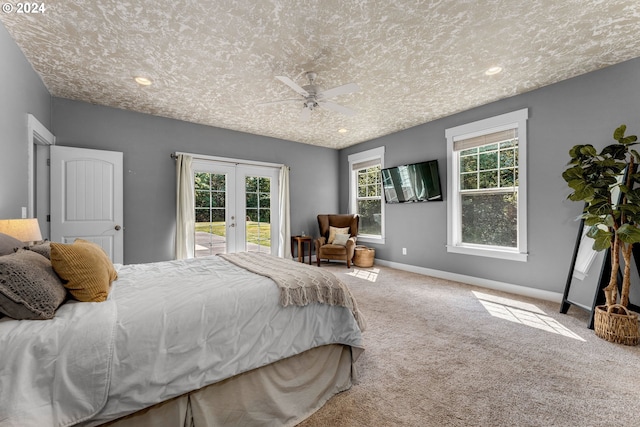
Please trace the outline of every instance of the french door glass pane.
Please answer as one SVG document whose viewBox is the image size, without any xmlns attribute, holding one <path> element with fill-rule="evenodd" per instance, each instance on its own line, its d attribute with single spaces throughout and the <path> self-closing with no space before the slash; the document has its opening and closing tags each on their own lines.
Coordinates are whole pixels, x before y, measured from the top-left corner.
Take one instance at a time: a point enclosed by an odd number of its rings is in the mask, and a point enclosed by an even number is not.
<svg viewBox="0 0 640 427">
<path fill-rule="evenodd" d="M 271 203 L 270 199 L 271 183 L 271 179 L 266 177 L 250 176 L 245 177 L 245 211 L 246 215 L 245 230 L 245 236 L 246 250 L 250 252 L 258 252 L 271 253 L 271 230 L 270 215 Z"/>
<path fill-rule="evenodd" d="M 195 216 L 196 220 L 195 229 L 195 256 L 199 257 L 217 254 L 226 252 L 226 226 L 225 219 L 226 215 L 227 185 L 226 175 L 213 173 L 197 172 L 195 175 Z"/>
</svg>

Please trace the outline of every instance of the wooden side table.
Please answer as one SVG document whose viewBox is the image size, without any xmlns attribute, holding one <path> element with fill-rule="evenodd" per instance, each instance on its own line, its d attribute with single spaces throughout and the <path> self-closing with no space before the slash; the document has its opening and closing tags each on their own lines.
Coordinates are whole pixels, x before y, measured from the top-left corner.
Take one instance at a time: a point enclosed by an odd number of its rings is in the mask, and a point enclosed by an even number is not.
<svg viewBox="0 0 640 427">
<path fill-rule="evenodd" d="M 291 237 L 291 253 L 293 258 L 294 246 L 294 242 L 297 242 L 298 262 L 304 262 L 305 252 L 305 244 L 308 244 L 309 248 L 309 265 L 311 265 L 312 249 L 312 244 L 313 238 L 307 235 L 303 236 L 298 235 Z"/>
</svg>

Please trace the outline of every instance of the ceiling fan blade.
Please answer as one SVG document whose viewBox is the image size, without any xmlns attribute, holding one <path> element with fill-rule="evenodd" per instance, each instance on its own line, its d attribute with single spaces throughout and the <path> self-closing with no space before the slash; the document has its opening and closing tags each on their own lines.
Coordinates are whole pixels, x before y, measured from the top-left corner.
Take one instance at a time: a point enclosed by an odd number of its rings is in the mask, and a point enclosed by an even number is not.
<svg viewBox="0 0 640 427">
<path fill-rule="evenodd" d="M 304 108 L 301 112 L 299 118 L 302 121 L 306 122 L 310 120 L 312 111 L 310 108 Z"/>
<path fill-rule="evenodd" d="M 276 78 L 291 88 L 298 93 L 303 96 L 309 96 L 309 93 L 304 89 L 288 77 L 284 76 L 276 76 Z"/>
<path fill-rule="evenodd" d="M 280 100 L 267 102 L 263 102 L 255 104 L 255 105 L 259 106 L 270 105 L 286 103 L 290 103 L 294 102 L 296 103 L 300 103 L 304 100 L 298 99 L 283 99 L 285 100 Z"/>
<path fill-rule="evenodd" d="M 336 87 L 321 92 L 316 96 L 323 99 L 331 98 L 340 95 L 347 94 L 359 91 L 360 87 L 355 83 L 349 83 L 344 85 Z"/>
<path fill-rule="evenodd" d="M 337 112 L 350 116 L 354 116 L 357 112 L 356 111 L 352 109 L 330 101 L 318 101 L 318 105 L 321 107 Z"/>
</svg>

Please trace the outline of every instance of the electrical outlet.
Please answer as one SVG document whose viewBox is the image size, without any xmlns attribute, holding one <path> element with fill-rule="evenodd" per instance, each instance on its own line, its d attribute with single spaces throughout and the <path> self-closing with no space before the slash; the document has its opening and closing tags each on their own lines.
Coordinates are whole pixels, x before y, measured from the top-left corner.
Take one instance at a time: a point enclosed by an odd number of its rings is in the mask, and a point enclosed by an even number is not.
<svg viewBox="0 0 640 427">
<path fill-rule="evenodd" d="M 406 248 L 402 248 L 402 253 L 403 255 L 407 255 L 407 250 Z"/>
</svg>

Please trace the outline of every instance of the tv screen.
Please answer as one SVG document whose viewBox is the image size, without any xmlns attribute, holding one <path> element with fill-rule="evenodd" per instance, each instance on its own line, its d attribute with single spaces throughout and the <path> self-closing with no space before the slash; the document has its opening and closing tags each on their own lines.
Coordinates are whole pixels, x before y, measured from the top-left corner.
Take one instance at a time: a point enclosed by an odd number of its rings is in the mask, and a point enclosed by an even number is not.
<svg viewBox="0 0 640 427">
<path fill-rule="evenodd" d="M 432 160 L 418 163 L 381 169 L 385 199 L 386 203 L 401 203 L 412 202 L 439 201 L 443 200 L 442 195 L 439 177 L 439 172 L 437 160 Z"/>
</svg>

